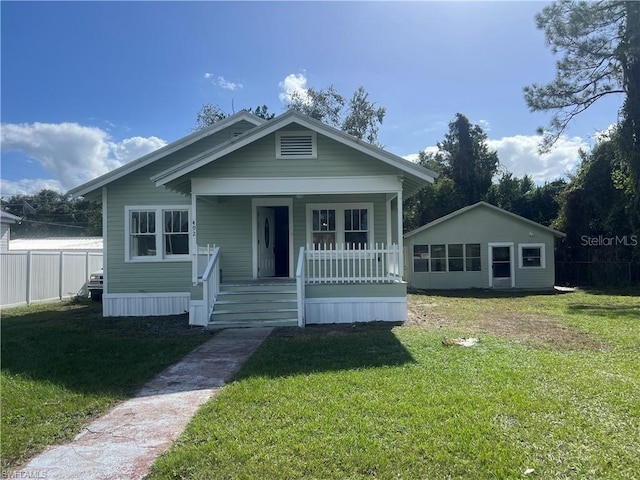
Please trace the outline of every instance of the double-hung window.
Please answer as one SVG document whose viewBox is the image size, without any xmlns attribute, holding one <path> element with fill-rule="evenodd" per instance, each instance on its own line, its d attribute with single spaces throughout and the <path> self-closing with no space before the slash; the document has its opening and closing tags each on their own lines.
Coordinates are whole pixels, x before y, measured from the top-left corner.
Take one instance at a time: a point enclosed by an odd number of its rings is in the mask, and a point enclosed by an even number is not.
<svg viewBox="0 0 640 480">
<path fill-rule="evenodd" d="M 189 251 L 189 210 L 182 207 L 125 207 L 126 225 L 125 231 L 126 255 L 126 261 L 147 261 L 184 260 L 188 259 Z"/>
<path fill-rule="evenodd" d="M 317 205 L 309 204 L 307 208 L 308 228 L 308 238 L 313 249 L 326 249 L 345 248 L 350 250 L 363 249 L 371 243 L 373 236 L 371 220 L 373 213 L 373 204 L 348 204 L 338 205 L 334 204 L 324 205 Z"/>
</svg>

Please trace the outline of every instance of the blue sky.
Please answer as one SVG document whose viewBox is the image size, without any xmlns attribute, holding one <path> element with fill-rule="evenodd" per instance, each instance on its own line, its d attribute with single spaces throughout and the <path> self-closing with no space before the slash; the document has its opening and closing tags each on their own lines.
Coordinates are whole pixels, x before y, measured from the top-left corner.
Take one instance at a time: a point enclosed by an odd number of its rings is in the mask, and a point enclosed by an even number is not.
<svg viewBox="0 0 640 480">
<path fill-rule="evenodd" d="M 448 124 L 459 111 L 484 128 L 504 167 L 518 175 L 529 173 L 539 182 L 554 179 L 573 169 L 578 161 L 577 148 L 593 145 L 593 135 L 614 123 L 623 98 L 606 99 L 578 117 L 552 153 L 542 156 L 537 153 L 536 127 L 547 124 L 550 114 L 528 112 L 521 89 L 534 82 L 545 83 L 553 78 L 556 59 L 545 44 L 543 34 L 535 28 L 534 15 L 546 5 L 540 2 L 47 2 L 1 2 L 1 194 L 33 193 L 45 187 L 64 191 L 190 133 L 198 111 L 204 103 L 218 104 L 225 112 L 265 104 L 275 113 L 284 111 L 288 95 L 296 89 L 334 87 L 347 97 L 361 84 L 370 94 L 370 98 L 388 110 L 378 138 L 390 152 L 409 158 L 442 140 Z"/>
</svg>

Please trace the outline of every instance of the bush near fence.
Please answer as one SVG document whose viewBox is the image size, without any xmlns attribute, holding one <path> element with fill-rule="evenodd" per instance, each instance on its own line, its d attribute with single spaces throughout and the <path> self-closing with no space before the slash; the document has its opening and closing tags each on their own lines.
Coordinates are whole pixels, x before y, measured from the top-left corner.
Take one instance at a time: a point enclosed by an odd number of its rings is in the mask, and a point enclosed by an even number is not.
<svg viewBox="0 0 640 480">
<path fill-rule="evenodd" d="M 9 251 L 0 253 L 0 307 L 9 307 L 45 301 L 59 300 L 80 295 L 87 295 L 87 284 L 90 273 L 100 269 L 103 261 L 102 251 L 51 251 L 31 250 L 29 251 Z"/>
</svg>

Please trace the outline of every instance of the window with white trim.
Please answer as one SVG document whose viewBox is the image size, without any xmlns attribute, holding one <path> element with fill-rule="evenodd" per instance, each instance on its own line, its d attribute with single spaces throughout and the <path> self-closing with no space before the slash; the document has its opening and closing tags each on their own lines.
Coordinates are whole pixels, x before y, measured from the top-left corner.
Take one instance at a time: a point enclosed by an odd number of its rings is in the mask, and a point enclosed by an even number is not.
<svg viewBox="0 0 640 480">
<path fill-rule="evenodd" d="M 148 261 L 179 260 L 183 261 L 189 259 L 189 210 L 182 207 L 125 207 L 126 220 L 125 238 L 126 244 L 126 261 Z"/>
<path fill-rule="evenodd" d="M 317 137 L 316 132 L 308 131 L 281 131 L 276 133 L 276 159 L 290 159 L 317 158 Z"/>
<path fill-rule="evenodd" d="M 519 244 L 519 268 L 545 268 L 545 244 Z"/>
<path fill-rule="evenodd" d="M 312 249 L 331 249 L 335 248 L 362 249 L 369 245 L 373 236 L 371 221 L 373 213 L 373 204 L 340 204 L 320 205 L 308 204 L 307 208 L 308 230 L 308 239 Z"/>
<path fill-rule="evenodd" d="M 480 245 L 478 242 L 473 244 L 417 244 L 413 245 L 413 271 L 418 273 L 433 272 L 468 272 L 481 270 Z"/>
</svg>

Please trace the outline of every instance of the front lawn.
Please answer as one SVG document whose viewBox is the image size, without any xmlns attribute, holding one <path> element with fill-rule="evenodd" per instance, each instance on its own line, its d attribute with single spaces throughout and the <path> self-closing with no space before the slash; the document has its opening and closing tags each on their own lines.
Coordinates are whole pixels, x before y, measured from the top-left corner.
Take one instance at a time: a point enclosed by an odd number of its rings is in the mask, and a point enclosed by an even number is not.
<svg viewBox="0 0 640 480">
<path fill-rule="evenodd" d="M 186 317 L 101 318 L 101 304 L 85 301 L 41 304 L 2 311 L 1 330 L 1 452 L 3 470 L 15 467 L 48 445 L 74 437 L 86 423 L 132 393 L 145 382 L 210 337 L 201 330 L 188 328 Z"/>
<path fill-rule="evenodd" d="M 405 326 L 365 325 L 278 330 L 245 365 L 237 379 L 201 409 L 175 446 L 156 463 L 150 479 L 281 478 L 387 478 L 418 479 L 470 478 L 636 478 L 640 469 L 640 291 L 622 295 L 594 293 L 499 295 L 488 293 L 410 295 L 410 319 Z M 481 342 L 472 348 L 442 346 L 442 336 L 480 336 Z"/>
</svg>

